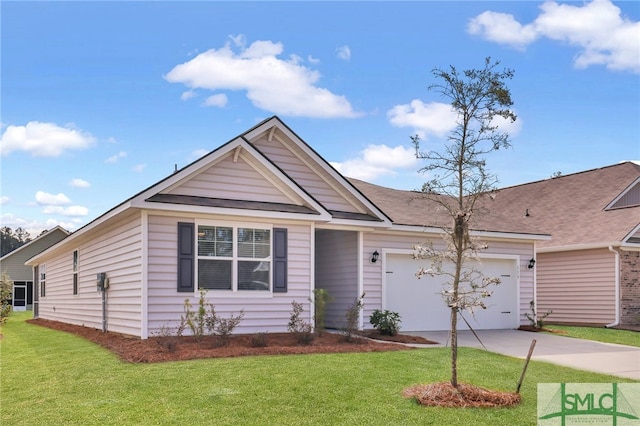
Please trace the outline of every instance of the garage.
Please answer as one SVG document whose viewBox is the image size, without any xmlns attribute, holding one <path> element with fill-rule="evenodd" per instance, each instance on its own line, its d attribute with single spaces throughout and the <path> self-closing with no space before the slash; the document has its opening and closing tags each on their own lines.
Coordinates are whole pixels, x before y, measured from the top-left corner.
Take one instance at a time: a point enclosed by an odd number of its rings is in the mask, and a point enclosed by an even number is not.
<svg viewBox="0 0 640 426">
<path fill-rule="evenodd" d="M 402 331 L 430 331 L 450 329 L 450 311 L 439 293 L 446 278 L 425 276 L 419 279 L 414 275 L 421 265 L 427 269 L 431 263 L 427 260 L 414 260 L 411 255 L 386 253 L 384 284 L 384 309 L 400 313 L 402 321 L 401 326 Z M 493 294 L 484 300 L 487 310 L 477 309 L 474 316 L 467 312 L 463 313 L 464 317 L 471 325 L 472 329 L 513 329 L 518 327 L 518 275 L 516 259 L 482 258 L 477 267 L 484 275 L 500 277 L 501 284 L 492 288 Z M 469 327 L 459 318 L 458 329 L 463 330 Z"/>
</svg>

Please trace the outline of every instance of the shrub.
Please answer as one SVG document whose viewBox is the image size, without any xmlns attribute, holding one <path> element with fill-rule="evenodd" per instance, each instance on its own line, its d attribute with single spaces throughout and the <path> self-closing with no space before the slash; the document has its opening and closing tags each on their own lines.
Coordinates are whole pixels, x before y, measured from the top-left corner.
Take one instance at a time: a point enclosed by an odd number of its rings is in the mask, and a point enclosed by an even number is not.
<svg viewBox="0 0 640 426">
<path fill-rule="evenodd" d="M 358 334 L 359 328 L 359 323 L 360 313 L 364 306 L 363 301 L 365 294 L 364 292 L 360 297 L 356 298 L 353 303 L 349 306 L 345 315 L 346 317 L 346 322 L 345 326 L 342 330 L 345 341 L 349 342 L 353 342 Z"/>
<path fill-rule="evenodd" d="M 219 341 L 220 346 L 224 346 L 228 345 L 230 336 L 231 336 L 234 329 L 240 323 L 244 316 L 244 312 L 242 309 L 239 314 L 240 315 L 234 316 L 232 315 L 228 318 L 224 318 L 216 317 L 216 324 L 214 328 L 214 333 L 220 338 Z M 213 305 L 211 310 L 213 313 Z"/>
<path fill-rule="evenodd" d="M 205 329 L 209 334 L 220 336 L 219 345 L 224 346 L 228 344 L 230 336 L 235 328 L 241 321 L 244 316 L 244 312 L 242 309 L 237 317 L 232 315 L 228 318 L 221 318 L 216 314 L 214 305 L 206 303 L 206 297 L 207 291 L 201 288 L 198 304 L 198 308 L 197 313 L 193 311 L 189 299 L 185 299 L 184 306 L 185 315 L 181 317 L 181 323 L 179 329 L 179 336 L 187 326 L 197 342 L 200 342 L 205 334 Z"/>
<path fill-rule="evenodd" d="M 12 310 L 11 298 L 13 282 L 5 272 L 3 272 L 0 277 L 0 324 L 5 324 Z"/>
<path fill-rule="evenodd" d="M 257 332 L 259 333 L 254 334 L 251 339 L 251 346 L 255 348 L 259 348 L 266 347 L 268 344 L 268 340 L 267 333 L 261 332 Z"/>
<path fill-rule="evenodd" d="M 292 311 L 288 325 L 288 331 L 294 334 L 298 343 L 307 345 L 312 343 L 314 341 L 315 337 L 312 331 L 312 326 L 300 317 L 303 311 L 302 304 L 292 300 Z"/>
<path fill-rule="evenodd" d="M 181 319 L 189 328 L 193 336 L 197 342 L 200 342 L 205 333 L 205 327 L 207 326 L 206 297 L 206 290 L 200 290 L 200 296 L 198 302 L 198 309 L 196 312 L 192 311 L 192 306 L 189 299 L 185 299 L 184 306 L 185 315 Z"/>
<path fill-rule="evenodd" d="M 314 289 L 314 325 L 315 331 L 319 336 L 325 328 L 326 308 L 328 303 L 332 301 L 333 299 L 329 294 L 327 290 L 323 289 Z"/>
<path fill-rule="evenodd" d="M 530 322 L 531 326 L 536 329 L 544 329 L 544 319 L 553 313 L 553 311 L 549 310 L 545 313 L 541 315 L 538 315 L 535 305 L 535 303 L 532 299 L 530 302 L 530 307 L 531 313 L 525 313 L 525 315 Z"/>
<path fill-rule="evenodd" d="M 382 311 L 376 308 L 370 317 L 370 322 L 374 328 L 378 330 L 380 334 L 384 335 L 395 336 L 400 329 L 401 317 L 397 312 L 393 312 L 388 310 Z"/>
<path fill-rule="evenodd" d="M 166 350 L 171 353 L 175 352 L 177 348 L 178 338 L 181 334 L 180 328 L 178 328 L 178 332 L 175 334 L 173 333 L 173 329 L 165 324 L 163 324 L 158 332 L 152 333 L 152 337 L 157 337 L 157 343 Z"/>
</svg>

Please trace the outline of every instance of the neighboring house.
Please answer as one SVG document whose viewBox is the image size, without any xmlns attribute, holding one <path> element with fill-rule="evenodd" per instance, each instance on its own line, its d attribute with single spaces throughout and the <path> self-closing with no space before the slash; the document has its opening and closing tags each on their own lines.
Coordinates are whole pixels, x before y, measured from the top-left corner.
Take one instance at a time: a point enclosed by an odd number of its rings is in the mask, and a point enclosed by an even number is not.
<svg viewBox="0 0 640 426">
<path fill-rule="evenodd" d="M 520 215 L 532 224 L 543 228 L 552 234 L 552 240 L 536 242 L 537 303 L 539 313 L 554 310 L 547 320 L 551 322 L 608 325 L 640 325 L 640 165 L 630 162 L 624 162 L 619 164 L 502 189 L 497 194 L 495 206 L 501 213 L 513 216 Z"/>
<path fill-rule="evenodd" d="M 433 203 L 421 198 L 418 193 L 394 190 L 344 178 L 279 119 L 274 116 L 120 204 L 28 262 L 39 279 L 40 317 L 148 338 L 165 327 L 176 327 L 184 313 L 185 298 L 196 305 L 200 287 L 208 290 L 207 299 L 222 317 L 243 310 L 245 315 L 236 332 L 243 333 L 286 331 L 294 300 L 303 304 L 306 320 L 311 321 L 313 289 L 326 288 L 334 298 L 327 311 L 327 324 L 333 328 L 343 326 L 346 309 L 360 294 L 365 294 L 360 327 L 370 327 L 367 320 L 374 309 L 389 309 L 401 313 L 403 330 L 448 330 L 449 314 L 439 294 L 441 281 L 436 278 L 415 279 L 417 268 L 429 262 L 412 260 L 413 245 L 429 240 L 442 247 L 441 231 L 434 227 L 441 218 Z M 476 222 L 474 234 L 490 243 L 478 266 L 487 273 L 501 277 L 502 283 L 487 302 L 490 308 L 474 317 L 466 316 L 474 328 L 514 328 L 527 323 L 525 315 L 534 296 L 534 270 L 527 267 L 534 255 L 534 242 L 550 239 L 520 215 L 509 217 L 492 213 Z M 99 273 L 105 273 L 110 288 L 103 293 L 95 288 Z"/>
<path fill-rule="evenodd" d="M 0 271 L 6 274 L 13 282 L 12 302 L 13 310 L 18 311 L 30 310 L 34 309 L 33 272 L 31 267 L 25 265 L 25 262 L 32 257 L 40 253 L 68 236 L 69 232 L 59 226 L 57 226 L 40 235 L 36 238 L 21 246 L 11 252 L 0 258 Z"/>
</svg>

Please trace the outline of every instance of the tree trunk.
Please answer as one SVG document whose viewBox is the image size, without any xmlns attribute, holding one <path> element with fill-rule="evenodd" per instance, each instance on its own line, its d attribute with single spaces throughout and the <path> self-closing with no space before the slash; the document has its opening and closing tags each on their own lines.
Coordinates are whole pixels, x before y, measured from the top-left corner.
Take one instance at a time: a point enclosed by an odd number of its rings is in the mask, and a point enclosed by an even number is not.
<svg viewBox="0 0 640 426">
<path fill-rule="evenodd" d="M 459 285 L 462 268 L 464 245 L 467 229 L 467 225 L 464 213 L 461 212 L 455 217 L 454 229 L 453 233 L 454 243 L 456 250 L 456 257 L 455 274 L 453 278 L 452 298 L 453 304 L 451 307 L 451 384 L 456 390 L 458 386 L 457 375 L 457 314 L 459 307 Z"/>
<path fill-rule="evenodd" d="M 451 311 L 451 380 L 451 384 L 454 388 L 458 388 L 457 373 L 457 308 L 452 306 Z"/>
</svg>

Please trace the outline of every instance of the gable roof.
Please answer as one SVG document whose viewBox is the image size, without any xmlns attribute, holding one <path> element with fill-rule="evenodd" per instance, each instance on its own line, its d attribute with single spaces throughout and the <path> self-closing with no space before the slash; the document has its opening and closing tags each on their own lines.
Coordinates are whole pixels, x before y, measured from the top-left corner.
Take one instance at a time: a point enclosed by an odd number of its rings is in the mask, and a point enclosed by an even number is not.
<svg viewBox="0 0 640 426">
<path fill-rule="evenodd" d="M 31 280 L 31 271 L 30 267 L 26 266 L 25 262 L 56 244 L 62 240 L 68 237 L 70 232 L 60 226 L 56 226 L 40 235 L 27 243 L 8 253 L 0 259 L 0 266 L 3 272 L 7 272 L 10 278 L 15 281 Z"/>
<path fill-rule="evenodd" d="M 130 200 L 130 206 L 153 210 L 168 210 L 210 213 L 221 213 L 235 215 L 246 215 L 246 210 L 251 210 L 254 216 L 270 216 L 277 212 L 282 217 L 297 215 L 310 215 L 313 220 L 327 221 L 331 219 L 330 213 L 306 191 L 284 173 L 260 152 L 247 142 L 244 137 L 237 137 L 192 163 L 138 194 Z M 265 202 L 254 200 L 219 198 L 189 194 L 175 194 L 172 190 L 179 187 L 228 156 L 235 163 L 241 158 L 282 193 L 282 196 L 289 200 L 289 203 L 277 202 Z M 211 188 L 213 193 L 215 188 Z"/>
<path fill-rule="evenodd" d="M 442 215 L 435 204 L 424 199 L 418 200 L 415 192 L 395 190 L 344 177 L 312 148 L 277 117 L 272 116 L 202 157 L 122 202 L 73 233 L 64 241 L 70 243 L 103 224 L 136 210 L 165 211 L 308 220 L 344 226 L 362 226 L 386 229 L 399 226 L 422 227 L 441 226 Z M 244 199 L 226 191 L 233 196 L 216 197 L 206 193 L 190 192 L 186 184 L 227 158 L 235 163 L 242 159 L 242 167 L 265 179 L 271 191 L 278 191 L 277 200 Z M 503 214 L 496 209 L 491 215 L 480 219 L 474 224 L 474 231 L 514 234 L 509 238 L 547 239 L 545 229 L 522 220 L 517 216 Z M 29 260 L 34 263 L 49 252 L 61 247 L 57 245 Z M 324 205 L 329 199 L 342 201 L 333 204 L 347 209 L 328 208 Z M 268 150 L 279 149 L 288 153 L 288 158 Z M 207 185 L 203 186 L 216 192 L 216 184 Z M 308 185 L 310 176 L 319 187 Z M 276 149 L 274 140 L 280 144 Z M 301 175 L 301 168 L 307 175 Z"/>
<path fill-rule="evenodd" d="M 356 224 L 360 221 L 370 221 L 369 225 L 381 227 L 391 227 L 391 220 L 376 204 L 372 202 L 356 187 L 333 167 L 308 144 L 294 132 L 278 116 L 274 116 L 265 120 L 243 134 L 246 139 L 260 152 L 270 151 L 266 156 L 294 180 L 308 181 L 311 174 L 316 180 L 315 185 L 321 184 L 322 188 L 307 188 L 318 201 L 324 205 L 331 214 L 334 223 L 347 224 Z M 290 154 L 289 158 L 284 158 L 277 152 L 277 148 L 272 145 L 278 143 L 282 149 Z M 332 198 L 341 200 L 340 204 L 347 206 L 346 209 L 332 206 Z"/>
<path fill-rule="evenodd" d="M 537 246 L 543 251 L 551 251 L 571 247 L 602 247 L 625 244 L 634 231 L 640 224 L 640 203 L 629 201 L 627 205 L 616 208 L 612 208 L 616 201 L 633 192 L 640 177 L 640 166 L 631 161 L 618 164 L 506 188 L 501 189 L 497 194 L 494 203 L 503 214 L 525 218 L 527 222 L 545 229 L 552 234 L 552 240 L 541 243 Z"/>
<path fill-rule="evenodd" d="M 39 245 L 39 250 L 43 250 L 63 239 L 71 233 L 59 225 L 45 231 L 35 238 L 6 254 L 0 258 L 0 262 L 8 258 L 30 250 L 34 246 Z"/>
</svg>

